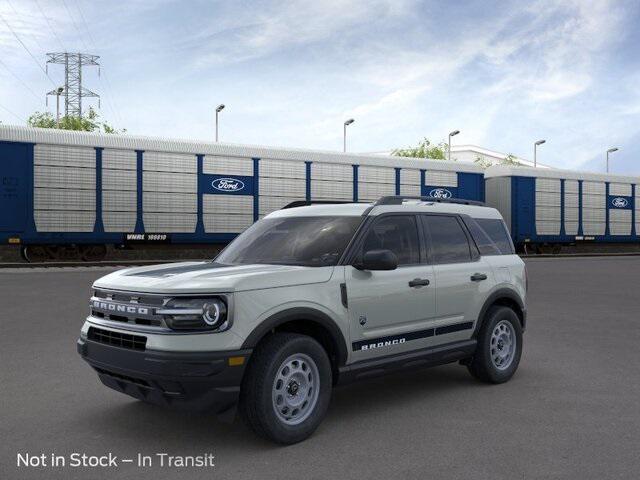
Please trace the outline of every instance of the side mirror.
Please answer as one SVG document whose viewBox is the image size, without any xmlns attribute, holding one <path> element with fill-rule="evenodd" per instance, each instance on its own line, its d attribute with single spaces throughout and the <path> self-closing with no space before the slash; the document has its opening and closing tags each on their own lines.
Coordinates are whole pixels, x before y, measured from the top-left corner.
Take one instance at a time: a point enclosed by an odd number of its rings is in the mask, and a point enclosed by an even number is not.
<svg viewBox="0 0 640 480">
<path fill-rule="evenodd" d="M 392 251 L 384 249 L 369 250 L 362 256 L 362 261 L 353 266 L 360 270 L 395 270 L 398 265 L 398 258 Z"/>
</svg>

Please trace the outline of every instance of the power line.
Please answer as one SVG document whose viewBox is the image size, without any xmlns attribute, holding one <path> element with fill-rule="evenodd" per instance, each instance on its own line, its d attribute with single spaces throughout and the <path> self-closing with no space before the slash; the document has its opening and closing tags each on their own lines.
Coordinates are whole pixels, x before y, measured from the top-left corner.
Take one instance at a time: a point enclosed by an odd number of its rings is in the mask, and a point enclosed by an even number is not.
<svg viewBox="0 0 640 480">
<path fill-rule="evenodd" d="M 38 0 L 35 0 L 36 5 L 46 22 L 49 27 L 49 28 L 61 47 L 63 51 L 67 51 L 67 50 L 63 43 L 57 34 L 50 20 L 42 8 Z"/>
<path fill-rule="evenodd" d="M 0 108 L 1 108 L 13 116 L 21 122 L 24 120 L 16 114 L 11 110 L 1 104 L 0 103 Z"/>
<path fill-rule="evenodd" d="M 0 18 L 5 24 L 14 36 L 31 57 L 38 67 L 45 75 L 47 77 L 54 87 L 58 87 L 55 83 L 51 78 L 46 71 L 31 52 L 24 42 L 20 38 L 3 16 L 0 13 Z"/>
<path fill-rule="evenodd" d="M 1 65 L 17 80 L 33 95 L 36 99 L 41 100 L 41 97 L 36 94 L 34 90 L 29 87 L 24 81 L 9 68 L 7 64 L 5 64 L 0 58 L 0 65 Z"/>
<path fill-rule="evenodd" d="M 106 97 L 107 103 L 110 109 L 119 122 L 122 124 L 122 116 L 121 116 L 115 100 L 115 96 L 108 77 L 106 71 L 102 73 L 104 76 L 104 85 L 109 94 Z M 77 9 L 80 15 L 81 20 L 89 40 L 95 51 L 98 51 L 97 46 L 82 10 L 80 2 L 76 0 L 75 3 Z M 103 76 L 99 75 L 101 82 Z"/>
<path fill-rule="evenodd" d="M 7 2 L 11 8 L 18 18 L 22 16 L 17 10 L 14 6 L 11 0 L 7 0 Z M 38 39 L 36 35 L 31 35 L 31 36 L 40 49 L 44 51 L 45 49 L 42 45 Z"/>
<path fill-rule="evenodd" d="M 89 47 L 85 41 L 77 24 L 65 0 L 62 0 L 63 5 L 66 10 L 68 15 L 71 20 L 74 27 L 78 34 L 78 36 L 83 45 L 85 49 L 85 50 L 89 50 Z"/>
</svg>

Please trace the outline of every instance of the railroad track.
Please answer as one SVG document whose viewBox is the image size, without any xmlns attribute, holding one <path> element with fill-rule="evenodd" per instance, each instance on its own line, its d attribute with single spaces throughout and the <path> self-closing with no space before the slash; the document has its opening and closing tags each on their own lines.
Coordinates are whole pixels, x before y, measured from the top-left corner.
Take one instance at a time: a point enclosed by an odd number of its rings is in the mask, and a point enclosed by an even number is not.
<svg viewBox="0 0 640 480">
<path fill-rule="evenodd" d="M 33 268 L 49 268 L 72 267 L 124 267 L 153 265 L 167 263 L 173 263 L 185 261 L 197 261 L 197 259 L 159 259 L 155 260 L 113 260 L 94 262 L 70 261 L 35 262 L 36 263 L 16 262 L 0 262 L 0 269 L 7 268 L 22 268 L 26 269 Z M 639 256 L 640 252 L 614 252 L 604 253 L 587 252 L 583 253 L 538 254 L 520 255 L 524 259 L 548 258 L 570 258 L 595 257 Z"/>
</svg>

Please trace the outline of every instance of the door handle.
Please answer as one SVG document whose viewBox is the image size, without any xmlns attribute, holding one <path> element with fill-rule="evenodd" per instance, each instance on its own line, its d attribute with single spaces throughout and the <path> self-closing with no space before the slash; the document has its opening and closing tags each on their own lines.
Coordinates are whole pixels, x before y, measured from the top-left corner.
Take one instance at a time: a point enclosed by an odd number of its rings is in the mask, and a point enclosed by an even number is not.
<svg viewBox="0 0 640 480">
<path fill-rule="evenodd" d="M 427 279 L 423 279 L 417 278 L 408 282 L 409 287 L 414 288 L 424 286 L 428 286 L 431 282 Z"/>
<path fill-rule="evenodd" d="M 485 280 L 488 278 L 486 274 L 480 273 L 475 273 L 470 277 L 471 281 L 472 281 L 476 282 Z"/>
</svg>

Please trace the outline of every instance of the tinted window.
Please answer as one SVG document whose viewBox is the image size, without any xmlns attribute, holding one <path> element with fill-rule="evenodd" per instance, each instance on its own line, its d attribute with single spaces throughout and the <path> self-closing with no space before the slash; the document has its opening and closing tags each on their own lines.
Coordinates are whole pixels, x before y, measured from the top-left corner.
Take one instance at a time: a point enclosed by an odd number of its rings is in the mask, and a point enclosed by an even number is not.
<svg viewBox="0 0 640 480">
<path fill-rule="evenodd" d="M 419 242 L 416 224 L 415 217 L 411 216 L 398 216 L 397 215 L 378 218 L 366 235 L 363 244 L 362 252 L 379 249 L 388 249 L 395 253 L 398 258 L 398 265 L 416 264 L 419 263 Z"/>
<path fill-rule="evenodd" d="M 488 235 L 476 221 L 477 220 L 470 217 L 465 217 L 463 220 L 470 232 L 481 255 L 499 255 L 502 253 Z"/>
<path fill-rule="evenodd" d="M 256 223 L 234 240 L 215 260 L 218 263 L 230 265 L 251 264 L 283 264 L 309 266 L 327 266 L 336 265 L 362 219 L 360 216 L 354 217 L 342 216 L 344 217 L 294 217 L 266 218 Z"/>
<path fill-rule="evenodd" d="M 514 254 L 514 248 L 506 226 L 501 219 L 483 219 L 477 218 L 476 221 L 482 228 L 497 247 L 502 254 Z"/>
<path fill-rule="evenodd" d="M 431 262 L 437 264 L 467 262 L 471 260 L 471 255 L 470 248 L 467 237 L 462 227 L 456 217 L 446 216 L 434 216 L 423 216 L 427 230 L 426 234 L 430 248 Z"/>
</svg>

